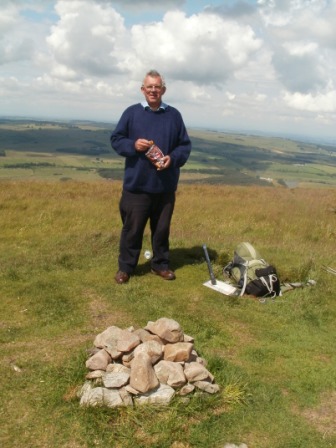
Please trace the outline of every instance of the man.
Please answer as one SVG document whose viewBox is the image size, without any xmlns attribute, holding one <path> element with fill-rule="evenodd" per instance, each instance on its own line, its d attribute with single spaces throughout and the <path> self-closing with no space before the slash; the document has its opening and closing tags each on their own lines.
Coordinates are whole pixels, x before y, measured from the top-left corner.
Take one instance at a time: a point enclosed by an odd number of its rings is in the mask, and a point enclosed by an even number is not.
<svg viewBox="0 0 336 448">
<path fill-rule="evenodd" d="M 181 167 L 186 163 L 191 151 L 191 143 L 180 112 L 176 109 L 162 102 L 162 97 L 166 90 L 164 79 L 156 70 L 151 70 L 146 74 L 141 88 L 145 101 L 128 107 L 124 112 L 110 138 L 112 147 L 117 153 L 125 158 L 125 167 L 123 189 L 119 207 L 123 226 L 120 239 L 119 266 L 115 279 L 118 284 L 127 283 L 134 272 L 137 265 L 142 247 L 143 237 L 146 224 L 149 219 L 153 254 L 151 261 L 151 272 L 160 276 L 166 280 L 175 280 L 175 274 L 169 267 L 169 237 L 171 220 L 174 208 L 176 191 Z M 145 154 L 154 143 L 164 153 L 159 163 L 153 164 Z"/>
</svg>

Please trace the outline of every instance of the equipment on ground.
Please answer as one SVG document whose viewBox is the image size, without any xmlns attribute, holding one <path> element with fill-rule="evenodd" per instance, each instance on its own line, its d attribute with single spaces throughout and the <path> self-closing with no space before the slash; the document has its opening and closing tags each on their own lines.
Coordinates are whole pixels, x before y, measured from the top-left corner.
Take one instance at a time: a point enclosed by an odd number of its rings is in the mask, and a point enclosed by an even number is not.
<svg viewBox="0 0 336 448">
<path fill-rule="evenodd" d="M 240 288 L 240 295 L 248 294 L 257 297 L 275 297 L 281 295 L 280 282 L 275 267 L 266 262 L 261 256 L 259 252 L 248 242 L 242 242 L 237 247 L 234 252 L 233 260 L 223 268 L 223 274 L 227 276 L 236 283 L 238 288 Z"/>
<path fill-rule="evenodd" d="M 210 278 L 211 279 L 203 284 L 203 285 L 223 294 L 230 296 L 237 296 L 238 294 L 238 289 L 232 285 L 223 281 L 220 281 L 216 280 L 212 267 L 207 248 L 206 244 L 203 244 L 203 248 L 209 272 Z"/>
<path fill-rule="evenodd" d="M 275 267 L 269 264 L 262 258 L 260 254 L 250 243 L 245 242 L 239 244 L 235 250 L 233 260 L 223 268 L 223 275 L 229 278 L 229 282 L 217 280 L 213 271 L 206 244 L 202 244 L 210 277 L 210 280 L 202 284 L 205 286 L 228 296 L 242 296 L 246 294 L 257 297 L 262 304 L 270 301 L 283 302 L 279 299 L 275 300 L 277 296 L 282 296 L 283 293 L 299 288 L 310 287 L 316 285 L 316 281 L 311 279 L 304 282 L 288 282 L 280 283 Z M 336 269 L 324 266 L 326 271 L 336 275 Z"/>
</svg>

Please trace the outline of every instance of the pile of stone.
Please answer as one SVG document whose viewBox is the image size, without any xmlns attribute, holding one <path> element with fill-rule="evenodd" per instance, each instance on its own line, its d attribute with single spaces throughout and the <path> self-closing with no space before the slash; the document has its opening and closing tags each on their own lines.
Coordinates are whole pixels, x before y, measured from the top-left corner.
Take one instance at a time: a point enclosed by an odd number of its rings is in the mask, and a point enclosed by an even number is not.
<svg viewBox="0 0 336 448">
<path fill-rule="evenodd" d="M 219 391 L 219 387 L 215 382 L 213 375 L 206 368 L 206 361 L 198 355 L 194 348 L 194 339 L 184 333 L 179 323 L 172 319 L 161 318 L 154 322 L 149 321 L 145 327 L 137 330 L 133 328 L 124 329 L 114 326 L 109 327 L 101 333 L 97 335 L 94 341 L 94 347 L 90 352 L 90 356 L 85 363 L 89 371 L 86 376 L 86 380 L 78 394 L 81 406 L 93 406 L 102 405 L 113 407 L 147 403 L 154 404 L 169 404 L 175 394 L 185 396 L 197 390 L 212 394 Z"/>
</svg>

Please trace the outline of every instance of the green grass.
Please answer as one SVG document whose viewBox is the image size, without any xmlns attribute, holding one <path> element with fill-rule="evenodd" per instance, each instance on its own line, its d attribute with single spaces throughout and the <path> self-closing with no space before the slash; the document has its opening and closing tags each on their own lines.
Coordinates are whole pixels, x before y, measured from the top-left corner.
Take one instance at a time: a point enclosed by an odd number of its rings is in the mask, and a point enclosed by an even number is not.
<svg viewBox="0 0 336 448">
<path fill-rule="evenodd" d="M 334 293 L 336 278 L 322 269 L 322 265 L 335 266 L 336 233 L 335 229 L 336 189 L 299 189 L 197 185 L 180 185 L 171 233 L 171 266 L 176 270 L 177 280 L 169 283 L 151 274 L 148 262 L 142 256 L 135 276 L 125 285 L 116 285 L 113 278 L 116 270 L 120 227 L 118 205 L 121 189 L 120 182 L 97 181 L 56 183 L 52 182 L 2 182 L 0 193 L 0 288 L 1 292 L 0 345 L 1 402 L 0 415 L 0 444 L 6 448 L 75 447 L 201 447 L 222 448 L 226 442 L 247 444 L 249 448 L 324 448 L 336 446 L 336 362 L 334 350 L 336 306 Z M 76 392 L 84 381 L 86 350 L 91 347 L 96 334 L 111 325 L 143 327 L 148 321 L 167 316 L 178 321 L 186 333 L 194 337 L 196 350 L 208 361 L 209 367 L 221 389 L 220 394 L 191 396 L 187 402 L 176 396 L 169 407 L 160 408 L 152 407 L 109 409 L 80 408 Z M 222 266 L 232 257 L 235 246 L 243 240 L 251 241 L 266 259 L 277 267 L 281 281 L 316 280 L 318 285 L 295 290 L 264 304 L 250 297 L 227 297 L 202 286 L 209 278 L 202 247 L 206 242 L 217 278 L 222 279 Z M 149 234 L 147 228 L 143 249 L 149 248 Z"/>
</svg>

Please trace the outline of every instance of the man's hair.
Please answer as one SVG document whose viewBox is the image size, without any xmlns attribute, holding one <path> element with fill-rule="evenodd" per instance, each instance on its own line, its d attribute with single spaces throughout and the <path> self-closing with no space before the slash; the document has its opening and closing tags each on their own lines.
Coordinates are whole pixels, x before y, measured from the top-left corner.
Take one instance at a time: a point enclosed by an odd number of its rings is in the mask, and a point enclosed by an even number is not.
<svg viewBox="0 0 336 448">
<path fill-rule="evenodd" d="M 144 78 L 144 79 L 149 76 L 152 77 L 160 77 L 162 82 L 162 86 L 165 86 L 165 82 L 164 78 L 157 70 L 153 69 L 151 69 L 151 70 L 147 72 Z M 144 81 L 143 84 L 144 86 Z"/>
</svg>

